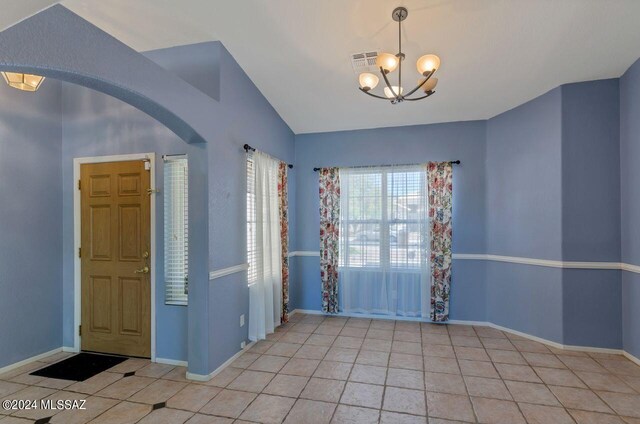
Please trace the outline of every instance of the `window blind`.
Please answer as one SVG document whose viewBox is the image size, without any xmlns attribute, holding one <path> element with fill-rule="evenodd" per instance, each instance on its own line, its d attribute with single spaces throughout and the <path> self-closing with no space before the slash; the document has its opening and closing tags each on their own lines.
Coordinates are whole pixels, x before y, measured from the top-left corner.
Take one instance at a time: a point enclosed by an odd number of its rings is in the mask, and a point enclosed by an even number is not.
<svg viewBox="0 0 640 424">
<path fill-rule="evenodd" d="M 164 165 L 164 257 L 165 279 L 165 304 L 187 305 L 188 301 L 188 162 L 186 156 L 171 156 L 165 158 Z"/>
<path fill-rule="evenodd" d="M 341 200 L 340 233 L 341 237 L 340 266 L 348 268 L 390 268 L 411 270 L 424 267 L 426 258 L 427 225 L 426 172 L 419 166 L 398 166 L 396 167 L 362 168 L 348 168 L 340 170 L 341 186 Z"/>
<path fill-rule="evenodd" d="M 247 231 L 247 261 L 249 265 L 248 272 L 248 284 L 250 285 L 256 282 L 258 275 L 258 266 L 257 262 L 258 258 L 257 252 L 256 225 L 256 213 L 255 182 L 255 170 L 253 158 L 251 151 L 248 155 L 246 164 L 247 168 Z"/>
</svg>

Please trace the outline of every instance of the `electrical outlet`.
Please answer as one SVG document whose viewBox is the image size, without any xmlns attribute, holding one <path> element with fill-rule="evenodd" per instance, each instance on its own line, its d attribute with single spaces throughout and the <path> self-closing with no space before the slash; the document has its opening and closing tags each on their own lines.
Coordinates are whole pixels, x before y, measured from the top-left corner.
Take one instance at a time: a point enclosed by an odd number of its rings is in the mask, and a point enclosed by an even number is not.
<svg viewBox="0 0 640 424">
<path fill-rule="evenodd" d="M 240 345 L 241 349 L 244 349 L 246 345 L 246 343 L 244 340 Z"/>
<path fill-rule="evenodd" d="M 240 317 L 240 327 L 243 327 L 245 323 L 245 316 L 243 313 Z"/>
</svg>

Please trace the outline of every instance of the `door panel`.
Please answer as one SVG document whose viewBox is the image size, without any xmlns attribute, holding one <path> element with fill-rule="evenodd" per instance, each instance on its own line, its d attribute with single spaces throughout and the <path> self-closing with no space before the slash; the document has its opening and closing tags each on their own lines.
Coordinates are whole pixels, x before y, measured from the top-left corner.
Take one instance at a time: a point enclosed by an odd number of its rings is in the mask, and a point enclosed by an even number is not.
<svg viewBox="0 0 640 424">
<path fill-rule="evenodd" d="M 120 329 L 121 334 L 128 334 L 139 335 L 143 332 L 141 325 L 143 320 L 142 316 L 143 312 L 143 306 L 140 301 L 144 283 L 141 278 L 120 278 L 120 296 L 119 300 L 120 308 L 119 308 L 121 328 Z"/>
<path fill-rule="evenodd" d="M 89 297 L 91 301 L 90 328 L 93 332 L 111 333 L 111 277 L 90 277 L 90 293 Z"/>
<path fill-rule="evenodd" d="M 89 228 L 91 260 L 102 260 L 111 261 L 111 205 L 93 205 L 89 206 L 90 210 L 90 217 Z"/>
<path fill-rule="evenodd" d="M 141 209 L 139 205 L 121 205 L 119 208 L 119 218 L 120 228 L 118 233 L 120 237 L 120 245 L 119 249 L 120 255 L 120 261 L 140 261 L 142 252 L 141 239 Z"/>
<path fill-rule="evenodd" d="M 134 174 L 125 174 L 119 175 L 118 182 L 119 180 L 118 188 L 118 192 L 120 196 L 137 196 L 141 195 L 141 186 L 140 175 Z"/>
<path fill-rule="evenodd" d="M 131 161 L 81 165 L 81 283 L 82 287 L 81 306 L 82 323 L 81 346 L 84 350 L 144 357 L 150 357 L 150 321 L 151 299 L 150 273 L 139 272 L 150 266 L 150 197 L 148 193 L 150 186 L 150 172 L 146 170 L 144 161 Z"/>
<path fill-rule="evenodd" d="M 90 197 L 110 197 L 110 183 L 111 175 L 91 175 L 90 178 L 90 186 L 89 184 L 90 192 Z"/>
</svg>

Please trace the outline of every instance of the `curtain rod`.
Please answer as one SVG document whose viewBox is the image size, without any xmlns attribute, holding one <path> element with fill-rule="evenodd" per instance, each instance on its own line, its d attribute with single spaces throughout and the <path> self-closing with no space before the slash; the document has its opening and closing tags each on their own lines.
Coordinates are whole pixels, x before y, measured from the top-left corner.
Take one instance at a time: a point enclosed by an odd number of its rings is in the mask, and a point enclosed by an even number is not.
<svg viewBox="0 0 640 424">
<path fill-rule="evenodd" d="M 424 165 L 422 164 L 401 164 L 399 165 L 368 165 L 362 166 L 344 167 L 347 168 L 364 168 L 383 167 L 406 166 Z M 454 161 L 449 161 L 449 163 L 454 164 L 460 164 L 461 162 L 460 160 L 456 160 Z M 314 167 L 312 171 L 316 172 L 323 168 Z"/>
<path fill-rule="evenodd" d="M 243 147 L 246 152 L 253 151 L 254 151 L 255 153 L 256 149 L 245 143 Z M 293 165 L 291 164 L 287 164 L 288 168 L 291 169 L 293 168 Z"/>
</svg>

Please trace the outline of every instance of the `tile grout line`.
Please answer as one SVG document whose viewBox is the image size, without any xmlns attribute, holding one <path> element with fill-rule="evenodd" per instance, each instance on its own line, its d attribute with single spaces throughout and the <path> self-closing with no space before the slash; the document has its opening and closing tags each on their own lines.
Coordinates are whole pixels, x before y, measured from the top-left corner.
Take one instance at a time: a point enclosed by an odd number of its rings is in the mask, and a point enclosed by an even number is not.
<svg viewBox="0 0 640 424">
<path fill-rule="evenodd" d="M 291 412 L 300 398 L 300 397 L 308 385 L 311 381 L 317 369 L 320 365 L 320 364 L 324 359 L 330 348 L 322 355 L 322 358 L 320 359 L 318 364 L 314 370 L 314 372 L 309 376 L 307 381 L 303 388 L 302 389 L 299 394 L 290 410 L 288 411 L 282 422 L 284 423 Z M 310 338 L 313 333 L 314 332 L 310 333 L 309 334 L 305 340 L 305 342 Z M 314 330 L 318 328 L 319 326 L 318 324 Z M 337 404 L 335 409 L 334 408 L 334 413 L 337 408 Z M 286 331 L 287 332 L 291 331 L 290 330 L 290 329 Z M 304 346 L 304 343 L 301 345 Z M 333 413 L 332 416 L 333 418 Z"/>
<path fill-rule="evenodd" d="M 453 343 L 453 339 L 451 338 L 451 334 L 448 327 L 445 326 L 449 340 L 450 341 L 458 369 L 466 391 L 469 404 L 470 404 L 472 413 L 474 416 L 475 422 L 480 422 L 477 415 L 475 406 L 472 401 L 471 396 L 468 389 L 467 383 L 462 372 L 462 368 L 460 365 L 459 359 Z M 473 328 L 472 329 L 475 335 L 477 334 Z M 492 362 L 493 367 L 496 372 L 495 367 Z M 426 381 L 425 383 L 425 391 L 426 389 Z"/>
</svg>

